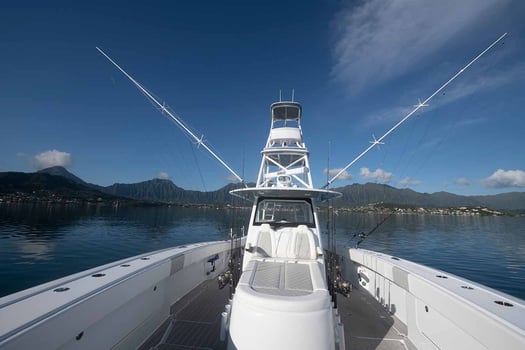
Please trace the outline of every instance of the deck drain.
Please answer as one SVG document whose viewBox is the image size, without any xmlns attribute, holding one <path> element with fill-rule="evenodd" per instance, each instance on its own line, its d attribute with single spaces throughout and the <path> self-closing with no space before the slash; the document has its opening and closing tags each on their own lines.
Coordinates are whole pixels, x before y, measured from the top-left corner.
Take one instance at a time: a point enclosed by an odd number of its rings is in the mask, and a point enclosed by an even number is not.
<svg viewBox="0 0 525 350">
<path fill-rule="evenodd" d="M 147 257 L 143 257 L 143 258 L 140 259 L 142 260 L 148 260 L 151 258 Z"/>
<path fill-rule="evenodd" d="M 391 259 L 398 261 L 401 260 L 399 258 L 395 257 L 391 257 Z"/>
<path fill-rule="evenodd" d="M 83 331 L 79 333 L 75 338 L 77 341 L 81 339 L 84 333 Z"/>
<path fill-rule="evenodd" d="M 90 277 L 102 277 L 106 275 L 103 273 L 97 273 L 95 274 L 94 274 Z"/>
<path fill-rule="evenodd" d="M 497 303 L 496 304 L 508 307 L 513 307 L 513 304 L 503 301 L 498 300 L 493 302 Z"/>
<path fill-rule="evenodd" d="M 446 279 L 448 279 L 448 277 L 443 275 L 436 275 L 437 278 Z"/>
<path fill-rule="evenodd" d="M 54 292 L 64 292 L 70 290 L 70 288 L 66 287 L 62 287 L 54 289 Z"/>
<path fill-rule="evenodd" d="M 123 264 L 119 266 L 123 267 L 128 267 L 132 265 L 129 264 Z"/>
<path fill-rule="evenodd" d="M 461 285 L 461 288 L 469 290 L 473 290 L 474 288 L 470 286 L 463 285 L 462 287 Z"/>
</svg>

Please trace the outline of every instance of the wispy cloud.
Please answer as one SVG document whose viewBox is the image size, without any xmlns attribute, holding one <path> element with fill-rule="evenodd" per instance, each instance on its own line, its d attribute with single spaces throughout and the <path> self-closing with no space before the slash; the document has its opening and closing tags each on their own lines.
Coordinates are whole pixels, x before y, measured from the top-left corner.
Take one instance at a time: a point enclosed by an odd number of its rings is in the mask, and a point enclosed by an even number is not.
<svg viewBox="0 0 525 350">
<path fill-rule="evenodd" d="M 339 173 L 342 169 L 343 168 L 337 168 L 329 169 L 329 170 L 325 168 L 324 170 L 324 174 L 328 174 L 331 178 L 332 177 Z M 346 170 L 336 179 L 339 180 L 343 181 L 345 180 L 349 180 L 353 179 L 353 176 Z"/>
<path fill-rule="evenodd" d="M 412 186 L 416 186 L 421 184 L 422 182 L 422 181 L 410 178 L 411 177 L 406 177 L 398 181 L 398 184 L 405 187 Z"/>
<path fill-rule="evenodd" d="M 447 89 L 445 94 L 429 102 L 429 106 L 419 110 L 417 113 L 423 115 L 429 111 L 434 110 L 478 93 L 490 91 L 512 83 L 525 80 L 525 63 L 520 63 L 498 70 L 484 73 L 472 78 L 456 82 Z M 394 106 L 378 110 L 368 114 L 364 118 L 366 125 L 371 126 L 397 122 L 413 110 L 415 106 Z M 455 128 L 464 127 L 486 122 L 489 119 L 485 117 L 464 118 L 460 115 L 454 125 Z M 489 67 L 485 66 L 481 71 L 487 71 Z"/>
<path fill-rule="evenodd" d="M 429 2 L 370 0 L 357 5 L 353 2 L 337 16 L 335 22 L 336 32 L 336 41 L 333 54 L 335 62 L 332 71 L 332 77 L 355 90 L 402 75 L 419 64 L 426 57 L 432 55 L 451 40 L 453 36 L 471 26 L 485 13 L 492 11 L 506 1 L 498 0 L 445 0 Z"/>
<path fill-rule="evenodd" d="M 33 158 L 33 167 L 37 169 L 42 169 L 54 166 L 61 166 L 66 167 L 72 165 L 72 158 L 71 154 L 66 152 L 55 150 L 49 150 L 36 155 Z"/>
<path fill-rule="evenodd" d="M 388 183 L 392 181 L 393 179 L 393 175 L 391 172 L 387 172 L 382 169 L 378 168 L 374 171 L 370 171 L 370 169 L 365 167 L 364 167 L 360 169 L 360 177 L 365 180 L 371 180 L 376 181 L 382 183 Z"/>
<path fill-rule="evenodd" d="M 506 171 L 502 169 L 498 169 L 498 170 L 488 177 L 480 181 L 484 186 L 492 188 L 504 188 L 521 187 L 525 187 L 525 171 L 521 170 L 510 170 Z"/>
<path fill-rule="evenodd" d="M 370 126 L 388 124 L 392 124 L 402 119 L 406 115 L 412 111 L 413 107 L 409 106 L 401 107 L 403 106 L 396 106 L 382 109 L 371 113 L 365 116 L 365 126 L 370 127 Z"/>
<path fill-rule="evenodd" d="M 455 179 L 455 184 L 463 186 L 468 186 L 470 185 L 470 181 L 466 178 L 462 177 Z"/>
<path fill-rule="evenodd" d="M 430 108 L 436 108 L 456 101 L 462 98 L 470 96 L 483 91 L 487 91 L 498 88 L 507 84 L 525 79 L 525 63 L 519 63 L 496 70 L 487 65 L 477 68 L 482 72 L 474 77 L 454 82 L 454 84 L 447 88 L 446 94 L 439 99 L 437 103 L 431 104 Z"/>
<path fill-rule="evenodd" d="M 161 172 L 158 173 L 157 177 L 158 179 L 162 179 L 166 180 L 170 178 L 169 174 L 166 172 L 161 171 Z"/>
</svg>

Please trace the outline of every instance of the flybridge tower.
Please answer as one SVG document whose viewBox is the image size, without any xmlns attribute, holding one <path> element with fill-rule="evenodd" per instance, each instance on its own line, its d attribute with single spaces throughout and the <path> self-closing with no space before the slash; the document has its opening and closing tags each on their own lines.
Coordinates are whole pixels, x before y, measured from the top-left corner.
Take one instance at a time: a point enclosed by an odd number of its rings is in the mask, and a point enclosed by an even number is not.
<svg viewBox="0 0 525 350">
<path fill-rule="evenodd" d="M 302 107 L 300 103 L 294 102 L 276 102 L 271 105 L 271 126 L 269 135 L 265 147 L 262 151 L 262 159 L 256 185 L 257 188 L 297 188 L 312 189 L 313 187 L 308 157 L 309 153 L 304 143 L 301 127 L 301 123 Z"/>
</svg>

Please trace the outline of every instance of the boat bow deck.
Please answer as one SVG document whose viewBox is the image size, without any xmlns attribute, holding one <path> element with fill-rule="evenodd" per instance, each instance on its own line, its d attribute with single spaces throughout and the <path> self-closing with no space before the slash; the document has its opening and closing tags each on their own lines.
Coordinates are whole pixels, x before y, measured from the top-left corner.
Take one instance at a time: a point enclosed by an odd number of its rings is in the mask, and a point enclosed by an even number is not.
<svg viewBox="0 0 525 350">
<path fill-rule="evenodd" d="M 171 316 L 140 349 L 144 350 L 155 349 L 161 350 L 204 349 L 215 349 L 222 350 L 226 348 L 226 342 L 219 341 L 220 323 L 220 315 L 228 301 L 229 297 L 228 287 L 219 291 L 216 280 L 209 280 L 197 287 L 186 296 L 171 307 Z M 373 297 L 358 289 L 354 289 L 349 298 L 338 296 L 338 307 L 340 315 L 345 327 L 346 350 L 389 350 L 416 349 L 406 338 L 406 328 L 403 324 L 381 307 Z"/>
</svg>

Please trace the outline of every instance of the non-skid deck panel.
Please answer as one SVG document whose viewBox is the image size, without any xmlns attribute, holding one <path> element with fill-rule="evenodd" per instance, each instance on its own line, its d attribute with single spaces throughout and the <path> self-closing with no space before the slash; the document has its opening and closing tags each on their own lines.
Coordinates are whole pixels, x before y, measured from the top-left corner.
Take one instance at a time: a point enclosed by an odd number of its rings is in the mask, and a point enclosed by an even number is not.
<svg viewBox="0 0 525 350">
<path fill-rule="evenodd" d="M 313 290 L 312 280 L 310 272 L 310 267 L 308 264 L 287 262 L 276 262 L 258 261 L 256 260 L 249 263 L 249 268 L 245 273 L 250 279 L 249 284 L 252 289 L 260 293 L 282 296 L 301 296 L 311 294 Z M 253 268 L 252 275 L 247 273 Z"/>
<path fill-rule="evenodd" d="M 219 290 L 215 279 L 203 283 L 172 306 L 171 310 L 173 323 L 169 334 L 164 334 L 167 328 L 166 324 L 157 333 L 156 337 L 157 341 L 148 343 L 158 345 L 152 349 L 166 350 L 213 349 L 226 349 L 226 343 L 219 340 L 220 324 L 220 315 L 228 301 L 229 295 L 229 287 Z M 415 348 L 405 336 L 407 332 L 406 327 L 398 320 L 381 307 L 379 303 L 370 295 L 358 289 L 354 289 L 348 299 L 338 295 L 337 302 L 340 316 L 345 328 L 346 350 L 402 350 Z M 159 345 L 158 341 L 164 337 L 165 341 Z"/>
<path fill-rule="evenodd" d="M 172 319 L 172 327 L 168 334 L 164 335 L 164 342 L 158 345 L 156 349 L 163 350 L 194 349 L 225 349 L 226 343 L 220 341 L 219 337 L 220 329 L 220 318 L 225 306 L 228 302 L 229 296 L 229 287 L 219 290 L 216 278 L 203 283 L 183 298 L 173 305 L 171 309 Z"/>
<path fill-rule="evenodd" d="M 350 293 L 349 299 L 338 294 L 337 300 L 338 310 L 344 325 L 346 350 L 409 350 L 416 349 L 412 343 L 406 338 L 407 330 L 405 325 L 389 313 L 369 294 L 357 288 Z"/>
</svg>

